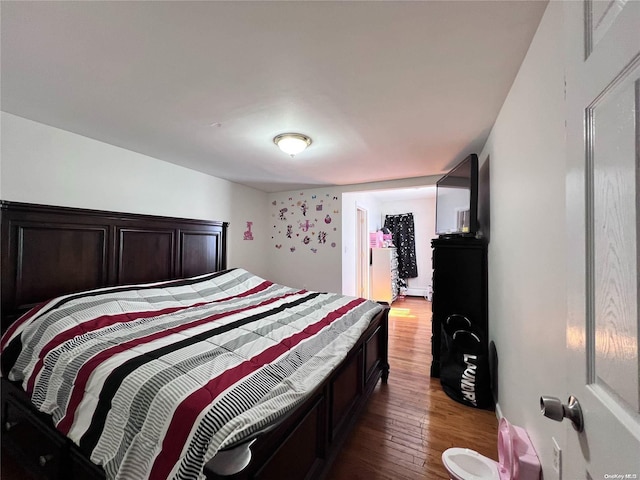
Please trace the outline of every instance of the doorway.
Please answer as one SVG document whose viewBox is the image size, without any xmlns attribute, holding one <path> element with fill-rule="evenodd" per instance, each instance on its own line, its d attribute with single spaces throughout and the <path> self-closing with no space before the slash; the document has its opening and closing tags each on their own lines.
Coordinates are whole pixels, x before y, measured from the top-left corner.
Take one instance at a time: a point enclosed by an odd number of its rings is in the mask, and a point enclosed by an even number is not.
<svg viewBox="0 0 640 480">
<path fill-rule="evenodd" d="M 342 196 L 342 239 L 343 243 L 342 260 L 342 293 L 346 295 L 360 296 L 362 290 L 371 294 L 371 281 L 369 277 L 369 232 L 376 232 L 383 226 L 385 215 L 412 212 L 415 220 L 416 236 L 416 255 L 418 259 L 418 278 L 410 279 L 407 294 L 411 296 L 426 297 L 430 291 L 431 275 L 431 252 L 430 239 L 435 237 L 435 185 L 425 186 L 351 192 L 344 192 Z"/>
<path fill-rule="evenodd" d="M 356 207 L 356 292 L 356 296 L 365 298 L 369 298 L 369 276 L 368 259 L 369 255 L 368 228 L 368 213 L 366 209 L 360 207 Z"/>
</svg>

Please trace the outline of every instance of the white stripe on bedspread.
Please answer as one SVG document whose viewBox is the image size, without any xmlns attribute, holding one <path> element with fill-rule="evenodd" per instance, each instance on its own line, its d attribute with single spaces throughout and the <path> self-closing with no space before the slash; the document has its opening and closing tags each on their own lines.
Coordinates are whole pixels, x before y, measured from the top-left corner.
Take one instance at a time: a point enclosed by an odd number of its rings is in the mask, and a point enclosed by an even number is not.
<svg viewBox="0 0 640 480">
<path fill-rule="evenodd" d="M 201 479 L 203 465 L 219 451 L 253 435 L 299 405 L 342 360 L 382 307 L 371 301 L 334 294 L 304 291 L 273 284 L 240 268 L 180 281 L 141 285 L 128 288 L 106 289 L 54 299 L 25 317 L 2 338 L 3 349 L 21 347 L 8 378 L 21 381 L 37 409 L 50 414 L 58 428 L 82 448 L 94 462 L 103 466 L 108 478 L 129 479 L 154 478 Z"/>
</svg>

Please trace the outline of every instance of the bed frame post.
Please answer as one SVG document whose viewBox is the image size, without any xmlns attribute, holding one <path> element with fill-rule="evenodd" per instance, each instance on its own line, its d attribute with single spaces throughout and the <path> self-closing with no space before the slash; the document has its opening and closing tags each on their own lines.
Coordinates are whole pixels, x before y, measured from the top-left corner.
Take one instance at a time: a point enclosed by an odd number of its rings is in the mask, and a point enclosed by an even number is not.
<svg viewBox="0 0 640 480">
<path fill-rule="evenodd" d="M 388 360 L 388 318 L 390 310 L 390 307 L 387 307 L 383 314 L 384 318 L 383 318 L 381 327 L 382 329 L 382 339 L 383 337 L 381 352 L 381 380 L 383 384 L 387 384 L 390 370 L 390 366 Z"/>
</svg>

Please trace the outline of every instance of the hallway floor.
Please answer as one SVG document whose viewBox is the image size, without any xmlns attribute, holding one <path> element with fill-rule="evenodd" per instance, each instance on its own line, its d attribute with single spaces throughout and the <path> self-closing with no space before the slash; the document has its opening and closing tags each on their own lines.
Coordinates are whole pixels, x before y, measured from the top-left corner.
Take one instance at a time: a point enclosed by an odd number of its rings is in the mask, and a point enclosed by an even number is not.
<svg viewBox="0 0 640 480">
<path fill-rule="evenodd" d="M 420 297 L 406 297 L 393 303 L 389 319 L 389 352 L 390 374 L 387 385 L 378 385 L 367 407 L 328 476 L 329 480 L 351 480 L 450 479 L 441 462 L 441 455 L 444 450 L 454 446 L 472 449 L 497 461 L 497 421 L 495 412 L 471 408 L 453 401 L 443 392 L 438 378 L 429 378 L 429 368 L 431 364 L 431 303 Z"/>
</svg>

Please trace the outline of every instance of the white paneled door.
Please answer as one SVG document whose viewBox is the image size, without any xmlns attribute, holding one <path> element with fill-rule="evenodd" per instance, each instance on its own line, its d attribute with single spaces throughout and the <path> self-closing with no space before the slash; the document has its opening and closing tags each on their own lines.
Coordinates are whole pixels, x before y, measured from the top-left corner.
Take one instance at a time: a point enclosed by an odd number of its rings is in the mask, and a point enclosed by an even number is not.
<svg viewBox="0 0 640 480">
<path fill-rule="evenodd" d="M 564 19 L 566 27 L 567 165 L 568 287 L 567 341 L 570 373 L 568 391 L 580 401 L 584 415 L 584 432 L 569 430 L 562 475 L 564 480 L 583 479 L 640 479 L 640 377 L 638 333 L 639 329 L 640 213 L 640 0 L 564 1 Z"/>
</svg>

